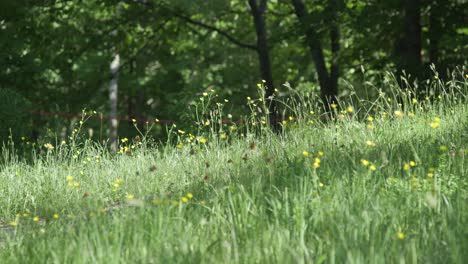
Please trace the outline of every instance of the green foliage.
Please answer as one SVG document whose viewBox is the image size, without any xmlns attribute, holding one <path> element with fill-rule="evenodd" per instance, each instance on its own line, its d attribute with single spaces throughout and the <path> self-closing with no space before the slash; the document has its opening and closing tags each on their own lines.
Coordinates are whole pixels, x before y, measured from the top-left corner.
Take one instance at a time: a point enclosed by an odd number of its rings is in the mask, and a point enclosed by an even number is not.
<svg viewBox="0 0 468 264">
<path fill-rule="evenodd" d="M 31 106 L 30 102 L 17 92 L 13 90 L 7 89 L 0 89 L 0 97 L 2 101 L 0 105 L 0 142 L 5 142 L 9 140 L 11 135 L 14 141 L 18 141 L 22 136 L 30 136 L 31 132 L 31 121 L 29 111 Z"/>
<path fill-rule="evenodd" d="M 191 134 L 185 126 L 168 126 L 171 141 L 163 145 L 155 145 L 150 138 L 121 139 L 119 153 L 111 153 L 105 148 L 91 141 L 81 141 L 81 133 L 86 133 L 88 119 L 83 117 L 69 141 L 56 145 L 55 139 L 33 148 L 31 165 L 17 160 L 15 154 L 3 149 L 2 156 L 11 158 L 0 164 L 0 257 L 4 263 L 33 263 L 45 260 L 60 263 L 71 261 L 76 263 L 145 262 L 184 263 L 188 262 L 227 263 L 357 262 L 361 263 L 408 262 L 462 263 L 467 258 L 468 234 L 468 185 L 465 166 L 467 151 L 468 105 L 458 89 L 424 101 L 415 101 L 412 92 L 402 92 L 394 85 L 394 92 L 370 102 L 365 98 L 356 98 L 335 109 L 335 118 L 324 121 L 326 117 L 311 105 L 305 95 L 297 94 L 297 103 L 289 105 L 291 118 L 284 122 L 282 134 L 274 134 L 254 118 L 261 114 L 254 104 L 261 104 L 260 98 L 251 98 L 248 103 L 252 108 L 251 119 L 238 134 L 229 129 L 235 124 L 216 124 L 223 112 L 221 105 L 213 104 L 215 93 L 202 94 L 192 112 L 200 128 Z"/>
</svg>

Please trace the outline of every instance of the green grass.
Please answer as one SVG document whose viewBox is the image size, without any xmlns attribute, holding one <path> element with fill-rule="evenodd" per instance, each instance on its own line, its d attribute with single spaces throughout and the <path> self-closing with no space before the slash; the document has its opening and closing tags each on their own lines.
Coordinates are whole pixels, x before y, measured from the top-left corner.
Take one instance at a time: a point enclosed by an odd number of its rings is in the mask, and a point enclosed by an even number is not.
<svg viewBox="0 0 468 264">
<path fill-rule="evenodd" d="M 168 144 L 161 145 L 139 144 L 130 153 L 113 155 L 91 142 L 36 152 L 31 162 L 22 161 L 5 149 L 0 175 L 0 220 L 3 224 L 0 234 L 0 259 L 5 263 L 324 263 L 467 263 L 468 257 L 468 187 L 465 163 L 468 128 L 468 104 L 442 101 L 405 111 L 405 116 L 399 117 L 390 106 L 377 102 L 381 109 L 387 109 L 386 114 L 379 110 L 373 116 L 375 121 L 366 121 L 363 109 L 355 107 L 353 113 L 344 113 L 335 121 L 323 123 L 313 116 L 306 120 L 309 110 L 295 113 L 301 120 L 287 122 L 281 136 L 267 132 L 245 132 L 243 136 L 230 135 L 225 141 L 215 134 L 204 134 L 208 142 L 187 144 L 188 135 L 174 132 L 185 145 Z M 368 129 L 370 123 L 375 129 Z"/>
</svg>

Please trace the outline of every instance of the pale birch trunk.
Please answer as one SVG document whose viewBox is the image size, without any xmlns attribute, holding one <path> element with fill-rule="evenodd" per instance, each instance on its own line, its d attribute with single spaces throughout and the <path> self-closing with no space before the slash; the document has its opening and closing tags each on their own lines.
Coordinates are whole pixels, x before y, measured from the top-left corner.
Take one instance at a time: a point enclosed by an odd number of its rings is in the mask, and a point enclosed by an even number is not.
<svg viewBox="0 0 468 264">
<path fill-rule="evenodd" d="M 110 65 L 111 79 L 109 87 L 110 111 L 110 128 L 109 139 L 110 147 L 112 151 L 116 151 L 118 146 L 117 137 L 118 122 L 117 115 L 118 90 L 118 75 L 120 64 L 120 58 L 119 54 L 116 54 L 113 60 Z"/>
</svg>

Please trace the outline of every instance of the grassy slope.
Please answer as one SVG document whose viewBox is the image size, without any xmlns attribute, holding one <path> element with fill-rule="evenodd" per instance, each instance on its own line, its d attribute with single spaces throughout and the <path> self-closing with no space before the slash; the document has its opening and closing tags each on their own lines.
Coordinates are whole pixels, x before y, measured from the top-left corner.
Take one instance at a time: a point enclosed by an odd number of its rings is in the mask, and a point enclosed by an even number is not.
<svg viewBox="0 0 468 264">
<path fill-rule="evenodd" d="M 337 263 L 385 262 L 462 263 L 468 261 L 468 190 L 465 165 L 468 109 L 466 104 L 449 109 L 437 108 L 419 112 L 413 117 L 376 118 L 373 122 L 374 130 L 366 129 L 366 123 L 352 119 L 327 125 L 291 124 L 282 137 L 270 135 L 258 136 L 251 135 L 228 142 L 211 138 L 207 144 L 195 147 L 195 154 L 186 146 L 181 149 L 171 147 L 143 148 L 134 151 L 132 156 L 122 155 L 111 157 L 97 147 L 87 146 L 81 148 L 77 159 L 56 156 L 52 152 L 30 165 L 11 161 L 0 169 L 0 221 L 17 223 L 16 227 L 4 227 L 0 234 L 0 257 L 5 263 L 64 262 L 88 263 L 143 262 L 167 263 L 182 262 L 241 262 L 286 263 L 290 262 Z M 80 187 L 68 186 L 67 175 L 72 175 Z M 361 163 L 361 159 L 367 159 L 377 170 L 372 171 Z M 435 117 L 440 117 L 440 128 L 429 127 Z M 195 196 L 186 203 L 180 200 L 190 192 Z M 417 163 L 407 171 L 402 168 L 411 161 Z M 319 168 L 313 169 L 317 156 L 320 160 Z M 113 186 L 119 179 L 123 180 L 117 189 Z M 40 217 L 39 223 L 33 220 L 34 215 Z"/>
</svg>

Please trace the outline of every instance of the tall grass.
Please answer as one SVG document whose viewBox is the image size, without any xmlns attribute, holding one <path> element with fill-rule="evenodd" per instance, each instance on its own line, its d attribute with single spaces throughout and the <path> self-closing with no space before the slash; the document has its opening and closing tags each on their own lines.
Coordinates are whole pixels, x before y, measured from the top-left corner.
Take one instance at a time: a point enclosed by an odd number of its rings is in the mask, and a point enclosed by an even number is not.
<svg viewBox="0 0 468 264">
<path fill-rule="evenodd" d="M 325 115 L 307 96 L 299 95 L 287 104 L 280 136 L 268 130 L 263 98 L 251 98 L 248 103 L 253 112 L 246 123 L 222 122 L 225 117 L 221 105 L 197 106 L 197 126 L 191 130 L 173 126 L 168 128 L 169 140 L 164 144 L 157 144 L 146 138 L 122 140 L 120 152 L 115 154 L 90 141 L 75 140 L 75 136 L 63 144 L 56 142 L 36 149 L 31 162 L 22 161 L 8 148 L 4 148 L 0 176 L 0 258 L 3 263 L 218 263 L 223 261 L 229 263 L 392 263 L 396 262 L 423 263 L 465 263 L 468 259 L 468 194 L 465 162 L 468 127 L 465 80 L 454 84 L 458 88 L 417 99 L 410 90 L 381 95 L 373 99 L 352 97 L 336 106 L 334 115 Z M 444 88 L 451 84 L 441 83 Z"/>
</svg>

